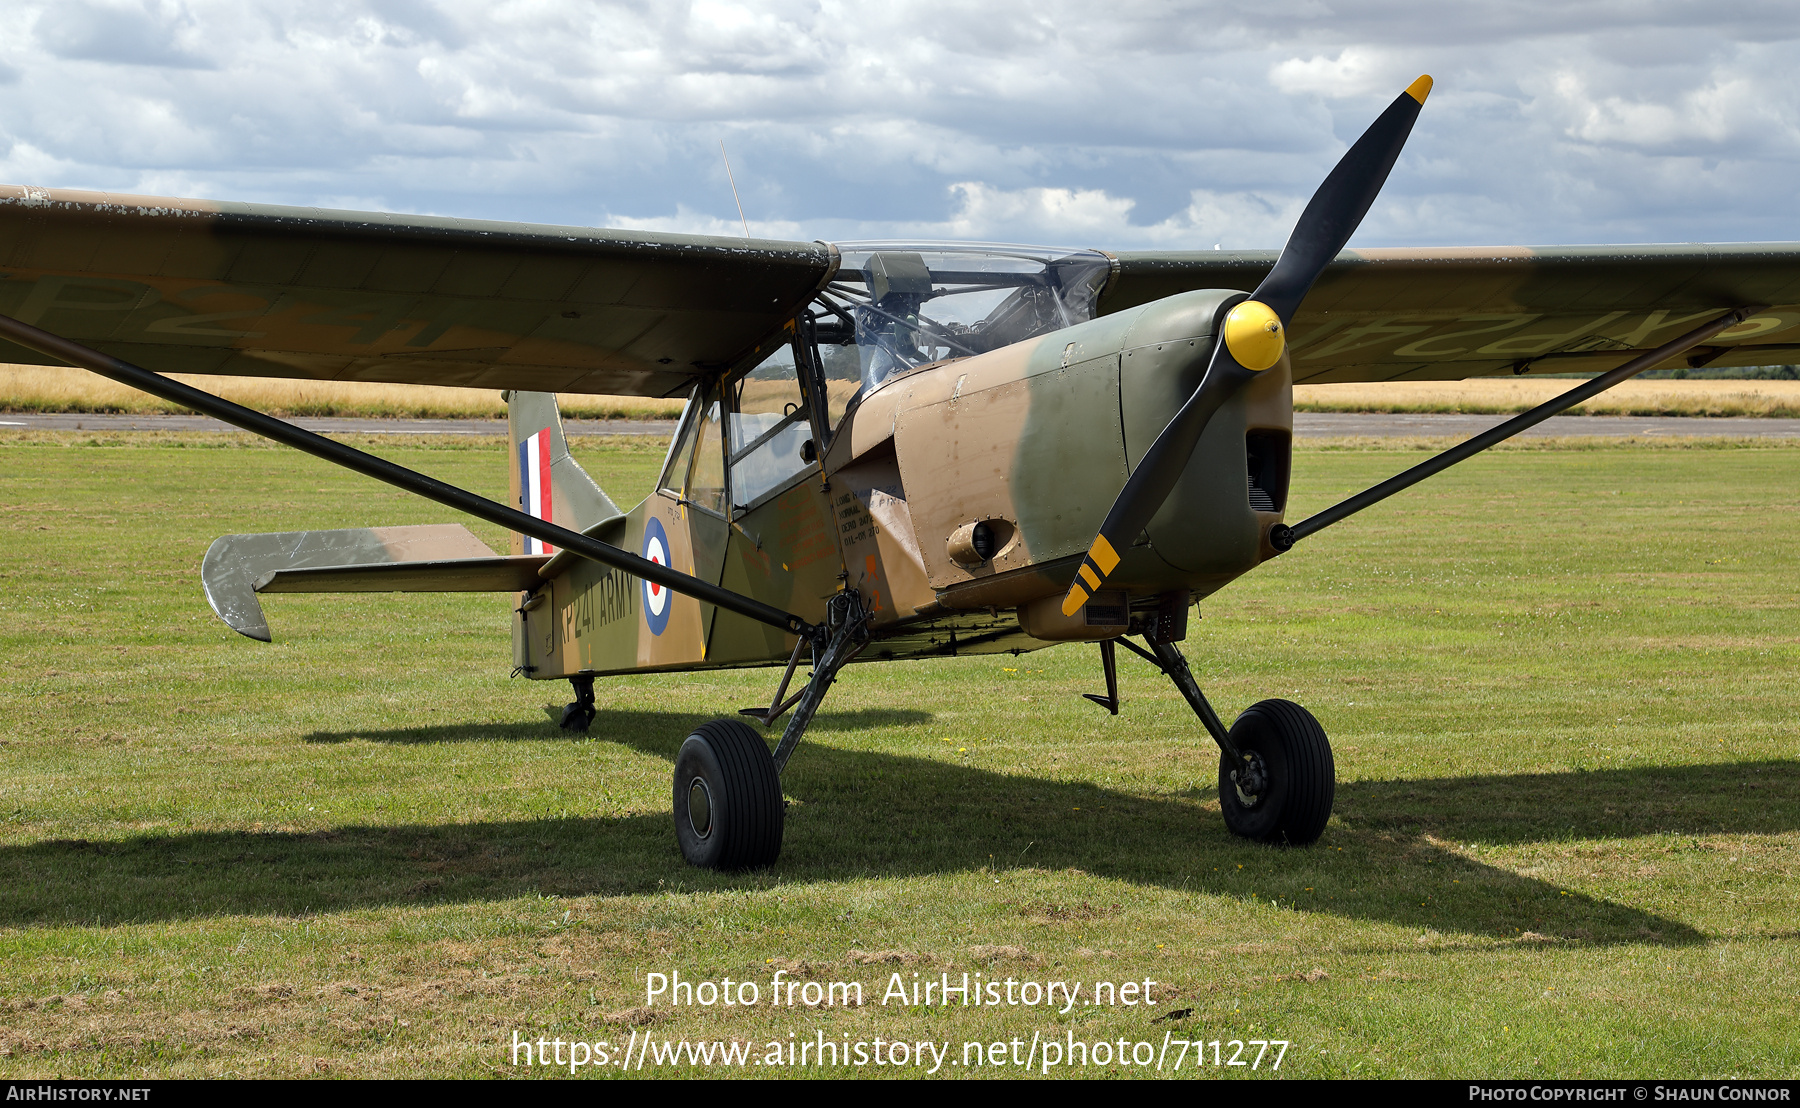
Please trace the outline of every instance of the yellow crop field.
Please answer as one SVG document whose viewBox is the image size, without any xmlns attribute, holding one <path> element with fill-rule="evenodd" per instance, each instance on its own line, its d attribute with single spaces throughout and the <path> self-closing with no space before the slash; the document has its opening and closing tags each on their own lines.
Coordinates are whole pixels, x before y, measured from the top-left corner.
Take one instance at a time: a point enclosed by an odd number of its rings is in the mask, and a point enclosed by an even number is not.
<svg viewBox="0 0 1800 1108">
<path fill-rule="evenodd" d="M 172 377 L 274 415 L 415 418 L 504 418 L 507 408 L 496 390 L 358 382 L 313 381 L 177 374 Z M 105 412 L 139 414 L 182 411 L 177 406 L 78 368 L 0 364 L 0 412 Z M 675 418 L 684 402 L 642 397 L 565 394 L 559 397 L 565 415 L 571 418 L 612 419 Z"/>
<path fill-rule="evenodd" d="M 1488 378 L 1446 382 L 1391 382 L 1296 386 L 1294 393 L 1295 410 L 1316 412 L 1456 413 L 1501 414 L 1527 410 L 1581 383 L 1572 379 L 1520 378 Z M 1800 417 L 1800 380 L 1639 379 L 1628 381 L 1573 409 L 1572 414 L 1646 416 L 1739 416 Z"/>
<path fill-rule="evenodd" d="M 433 386 L 190 375 L 173 376 L 251 407 L 277 415 L 412 418 L 503 418 L 506 410 L 498 391 Z M 1394 382 L 1296 386 L 1295 410 L 1306 412 L 1483 413 L 1501 414 L 1526 410 L 1578 384 L 1572 380 L 1525 377 L 1444 382 Z M 1629 381 L 1574 409 L 1574 414 L 1800 417 L 1800 381 L 1770 380 L 1658 379 Z M 0 412 L 103 412 L 141 414 L 178 411 L 174 405 L 76 368 L 0 364 Z M 560 394 L 564 414 L 572 419 L 672 419 L 680 413 L 682 399 Z M 833 381 L 833 394 L 850 389 L 852 382 Z M 834 410 L 841 410 L 841 401 L 834 395 Z"/>
</svg>

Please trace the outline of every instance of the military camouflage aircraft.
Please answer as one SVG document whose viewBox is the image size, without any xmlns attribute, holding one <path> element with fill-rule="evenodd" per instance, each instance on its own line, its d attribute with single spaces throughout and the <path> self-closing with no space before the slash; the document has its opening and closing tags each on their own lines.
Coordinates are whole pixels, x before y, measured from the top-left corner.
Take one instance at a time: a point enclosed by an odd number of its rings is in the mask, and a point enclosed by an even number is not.
<svg viewBox="0 0 1800 1108">
<path fill-rule="evenodd" d="M 1174 680 L 1219 748 L 1218 782 L 1226 826 L 1248 838 L 1307 845 L 1321 836 L 1331 812 L 1335 770 L 1326 733 L 1298 704 L 1266 699 L 1224 726 L 1179 653 L 1191 605 L 1312 533 L 1640 371 L 1681 356 L 1692 366 L 1800 361 L 1800 245 L 1342 250 L 1387 177 L 1431 86 L 1423 77 L 1394 100 L 1321 185 L 1283 251 L 1113 252 L 984 244 L 776 242 L 523 225 L 16 188 L 0 189 L 0 332 L 14 344 L 0 358 L 79 365 L 511 529 L 512 550 L 497 555 L 459 525 L 224 536 L 207 552 L 201 578 L 217 614 L 248 637 L 269 640 L 257 594 L 308 591 L 488 590 L 513 594 L 513 667 L 530 678 L 572 682 L 561 726 L 584 730 L 594 717 L 596 677 L 717 667 L 784 666 L 767 708 L 745 711 L 765 726 L 792 712 L 774 748 L 742 718 L 704 724 L 679 748 L 672 787 L 676 838 L 690 863 L 722 869 L 769 865 L 779 856 L 784 816 L 779 777 L 830 686 L 848 662 L 1026 651 L 1062 642 L 1098 642 L 1106 691 L 1090 697 L 1117 713 L 1116 646 L 1138 653 Z M 1391 381 L 1605 370 L 1564 396 L 1311 518 L 1287 524 L 1294 382 Z M 495 503 L 146 370 L 502 388 L 509 402 L 513 506 Z M 626 511 L 569 456 L 555 392 L 688 398 L 654 494 Z"/>
</svg>

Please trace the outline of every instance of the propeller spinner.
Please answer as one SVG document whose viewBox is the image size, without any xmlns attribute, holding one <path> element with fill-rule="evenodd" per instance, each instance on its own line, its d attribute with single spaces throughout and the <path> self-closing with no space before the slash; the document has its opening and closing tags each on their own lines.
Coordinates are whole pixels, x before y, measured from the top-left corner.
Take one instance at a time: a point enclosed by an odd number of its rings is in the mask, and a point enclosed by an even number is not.
<svg viewBox="0 0 1800 1108">
<path fill-rule="evenodd" d="M 1343 249 L 1383 186 L 1432 87 L 1432 78 L 1422 75 L 1400 94 L 1343 157 L 1310 200 L 1274 267 L 1250 296 L 1227 313 L 1203 381 L 1143 456 L 1109 511 L 1064 600 L 1061 611 L 1072 618 L 1120 562 L 1119 549 L 1128 548 L 1153 517 L 1178 480 L 1213 415 L 1239 386 L 1278 362 L 1286 346 L 1286 328 L 1298 306 L 1328 263 Z"/>
</svg>

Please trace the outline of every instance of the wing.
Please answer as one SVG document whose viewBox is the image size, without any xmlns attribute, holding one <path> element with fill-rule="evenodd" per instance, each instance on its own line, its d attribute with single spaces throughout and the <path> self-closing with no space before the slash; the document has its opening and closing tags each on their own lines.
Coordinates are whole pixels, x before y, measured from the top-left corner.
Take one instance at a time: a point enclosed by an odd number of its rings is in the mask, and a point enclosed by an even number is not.
<svg viewBox="0 0 1800 1108">
<path fill-rule="evenodd" d="M 0 312 L 160 372 L 355 380 L 510 389 L 657 396 L 680 394 L 696 374 L 731 366 L 773 348 L 788 321 L 836 267 L 836 251 L 825 244 L 689 236 L 322 210 L 0 186 Z M 43 363 L 43 356 L 0 342 L 0 359 Z"/>
<path fill-rule="evenodd" d="M 1501 374 L 1605 371 L 1737 306 L 1751 305 L 1766 309 L 1688 354 L 1688 364 L 1731 366 L 1800 363 L 1800 244 L 1774 244 L 1516 248 L 1387 249 L 1344 252 L 1327 268 L 1288 326 L 1295 383 L 1452 379 Z M 1253 289 L 1274 264 L 1275 252 L 1206 251 L 1186 253 L 1117 253 L 1115 273 L 1098 306 L 1104 314 L 1192 288 Z"/>
</svg>

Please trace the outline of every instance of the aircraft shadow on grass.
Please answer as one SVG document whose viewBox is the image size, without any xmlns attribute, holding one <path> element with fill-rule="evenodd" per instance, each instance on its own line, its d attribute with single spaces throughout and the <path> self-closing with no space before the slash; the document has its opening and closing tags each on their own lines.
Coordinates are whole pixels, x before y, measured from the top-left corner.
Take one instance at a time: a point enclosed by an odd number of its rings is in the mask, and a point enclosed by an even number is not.
<svg viewBox="0 0 1800 1108">
<path fill-rule="evenodd" d="M 619 712 L 601 708 L 587 733 L 562 733 L 540 721 L 506 724 L 452 724 L 381 730 L 358 730 L 309 733 L 302 741 L 315 744 L 334 744 L 360 740 L 396 744 L 423 744 L 468 742 L 586 740 L 630 741 L 626 736 L 633 723 L 641 725 L 648 715 L 667 722 L 679 733 L 668 740 L 671 744 L 665 752 L 660 741 L 669 727 L 656 725 L 655 751 L 673 760 L 675 749 L 696 726 L 718 717 L 702 715 L 678 715 L 667 713 Z M 820 712 L 808 727 L 808 733 L 850 731 L 930 723 L 935 718 L 931 713 L 914 709 L 866 708 L 833 713 Z M 771 734 L 778 736 L 785 717 Z M 560 713 L 560 704 L 547 707 Z M 614 717 L 622 721 L 608 723 Z"/>
<path fill-rule="evenodd" d="M 1704 935 L 1675 919 L 1481 863 L 1439 843 L 1595 842 L 1651 834 L 1780 833 L 1800 825 L 1800 763 L 1776 761 L 1559 773 L 1340 783 L 1336 817 L 1318 847 L 1286 850 L 1242 842 L 1226 833 L 1206 783 L 1178 796 L 1147 797 L 1083 782 L 1012 774 L 931 758 L 805 744 L 789 767 L 786 846 L 775 871 L 787 883 L 1013 868 L 1078 871 L 1134 883 L 1278 903 L 1305 911 L 1453 934 L 1515 939 L 1523 931 L 1583 942 L 1684 944 L 1704 941 Z M 679 856 L 667 813 L 456 824 L 345 826 L 317 833 L 210 832 L 98 842 L 58 840 L 0 848 L 0 926 L 99 925 L 228 914 L 295 915 L 383 906 L 496 900 L 530 894 L 625 895 L 669 888 L 763 887 L 768 874 L 714 874 L 688 869 Z M 684 736 L 708 717 L 664 712 L 601 711 L 587 737 L 561 735 L 549 726 L 446 726 L 306 737 L 314 743 L 359 738 L 399 743 L 494 741 L 617 741 L 670 761 Z M 920 711 L 822 714 L 822 732 L 930 719 Z M 1213 759 L 1196 746 L 1195 778 L 1204 783 Z"/>
</svg>

